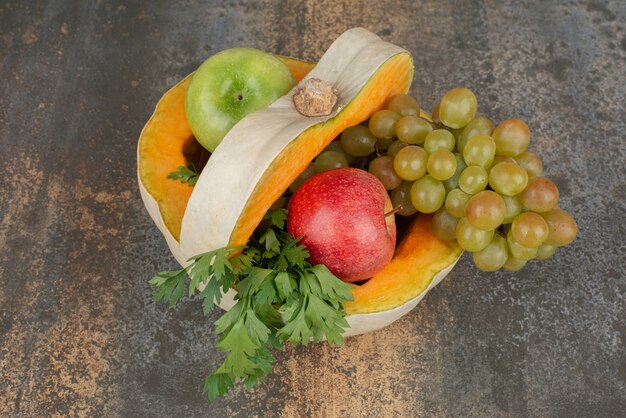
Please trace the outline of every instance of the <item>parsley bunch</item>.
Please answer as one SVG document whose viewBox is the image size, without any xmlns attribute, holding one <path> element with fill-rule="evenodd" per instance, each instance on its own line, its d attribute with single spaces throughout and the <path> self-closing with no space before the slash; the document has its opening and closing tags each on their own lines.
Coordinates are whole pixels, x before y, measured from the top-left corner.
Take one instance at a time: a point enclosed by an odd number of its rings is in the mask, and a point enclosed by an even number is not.
<svg viewBox="0 0 626 418">
<path fill-rule="evenodd" d="M 338 279 L 323 265 L 311 265 L 307 260 L 309 255 L 305 248 L 284 229 L 287 211 L 279 209 L 267 213 L 262 226 L 256 231 L 247 245 L 240 248 L 223 248 L 193 257 L 189 266 L 180 270 L 157 273 L 149 282 L 154 288 L 154 298 L 174 306 L 184 295 L 188 282 L 188 296 L 199 295 L 205 314 L 210 313 L 215 305 L 220 303 L 222 294 L 232 287 L 237 289 L 236 304 L 215 322 L 215 332 L 222 335 L 216 346 L 228 355 L 223 364 L 206 379 L 203 389 L 211 401 L 224 394 L 240 379 L 248 389 L 253 387 L 272 371 L 272 365 L 276 360 L 270 349 L 282 349 L 285 342 L 307 345 L 311 341 L 319 342 L 325 338 L 332 345 L 342 345 L 342 334 L 349 325 L 345 318 L 345 303 L 352 300 L 351 285 Z"/>
</svg>

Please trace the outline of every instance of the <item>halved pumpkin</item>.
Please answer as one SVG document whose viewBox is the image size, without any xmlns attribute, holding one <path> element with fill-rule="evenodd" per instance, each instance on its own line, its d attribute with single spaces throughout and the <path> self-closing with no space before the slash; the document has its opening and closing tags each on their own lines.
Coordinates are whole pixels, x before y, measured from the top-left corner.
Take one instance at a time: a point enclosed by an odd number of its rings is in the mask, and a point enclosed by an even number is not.
<svg viewBox="0 0 626 418">
<path fill-rule="evenodd" d="M 338 38 L 312 70 L 313 64 L 281 57 L 290 68 L 296 79 L 315 77 L 330 82 L 338 91 L 338 105 L 330 115 L 322 117 L 304 117 L 294 107 L 292 97 L 297 88 L 265 109 L 247 116 L 231 130 L 209 159 L 194 188 L 166 178 L 167 174 L 189 161 L 193 153 L 187 152 L 195 141 L 185 118 L 184 99 L 189 77 L 179 83 L 164 95 L 141 135 L 138 148 L 138 174 L 141 193 L 148 211 L 166 239 L 172 252 L 182 266 L 191 256 L 228 245 L 235 246 L 245 244 L 269 207 L 318 153 L 342 131 L 365 120 L 382 107 L 389 96 L 408 91 L 413 75 L 412 58 L 408 52 L 384 41 L 364 29 L 352 29 Z M 354 335 L 380 328 L 396 320 L 415 306 L 427 292 L 446 275 L 458 259 L 462 251 L 456 244 L 439 241 L 432 233 L 429 216 L 418 216 L 409 227 L 392 260 L 381 272 L 353 291 L 355 300 L 347 306 L 348 320 L 351 326 L 345 335 Z M 236 292 L 232 289 L 224 297 L 220 306 L 229 310 Z"/>
</svg>

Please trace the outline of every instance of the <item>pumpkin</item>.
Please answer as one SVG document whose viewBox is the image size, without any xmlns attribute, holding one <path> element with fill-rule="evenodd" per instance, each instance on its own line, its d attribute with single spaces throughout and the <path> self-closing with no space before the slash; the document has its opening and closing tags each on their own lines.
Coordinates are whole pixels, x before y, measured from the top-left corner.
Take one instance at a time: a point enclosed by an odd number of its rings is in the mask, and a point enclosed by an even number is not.
<svg viewBox="0 0 626 418">
<path fill-rule="evenodd" d="M 358 28 L 345 32 L 334 42 L 316 65 L 288 58 L 279 57 L 289 66 L 298 84 L 291 92 L 279 99 L 267 108 L 248 115 L 233 127 L 207 161 L 194 188 L 166 178 L 167 174 L 195 159 L 202 165 L 204 161 L 184 116 L 184 99 L 189 76 L 164 95 L 140 136 L 138 148 L 138 175 L 141 194 L 148 211 L 165 238 L 175 258 L 184 267 L 192 256 L 222 247 L 245 245 L 266 212 L 310 162 L 342 131 L 365 120 L 382 107 L 390 96 L 407 92 L 413 77 L 413 64 L 411 56 L 406 50 L 384 41 L 366 30 Z M 355 335 L 384 327 L 408 312 L 451 270 L 462 252 L 456 243 L 439 241 L 431 230 L 429 215 L 420 215 L 413 220 L 398 245 L 392 261 L 379 273 L 353 290 L 354 300 L 347 305 L 347 319 L 351 327 L 345 335 Z M 294 97 L 311 79 L 318 79 L 331 84 L 336 93 L 337 101 L 329 115 L 309 117 L 301 114 L 294 104 Z M 230 289 L 219 306 L 228 310 L 234 303 L 235 289 Z"/>
</svg>

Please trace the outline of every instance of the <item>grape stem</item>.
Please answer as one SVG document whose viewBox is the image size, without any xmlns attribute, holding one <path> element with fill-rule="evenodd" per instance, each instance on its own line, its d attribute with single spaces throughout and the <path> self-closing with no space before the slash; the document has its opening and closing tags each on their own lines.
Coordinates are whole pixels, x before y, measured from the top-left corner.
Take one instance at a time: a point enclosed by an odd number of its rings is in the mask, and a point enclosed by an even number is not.
<svg viewBox="0 0 626 418">
<path fill-rule="evenodd" d="M 384 214 L 384 217 L 387 217 L 396 213 L 401 210 L 403 208 L 401 204 L 398 205 L 388 212 Z"/>
</svg>

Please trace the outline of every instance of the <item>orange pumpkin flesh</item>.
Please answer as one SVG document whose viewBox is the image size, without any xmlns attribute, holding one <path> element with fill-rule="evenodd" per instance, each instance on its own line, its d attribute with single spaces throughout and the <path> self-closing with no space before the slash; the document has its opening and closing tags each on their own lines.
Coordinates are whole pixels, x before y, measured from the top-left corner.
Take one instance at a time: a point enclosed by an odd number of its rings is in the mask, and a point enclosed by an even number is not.
<svg viewBox="0 0 626 418">
<path fill-rule="evenodd" d="M 434 234 L 431 227 L 431 216 L 419 214 L 412 222 L 396 249 L 392 261 L 381 271 L 365 283 L 353 289 L 354 301 L 347 304 L 347 314 L 373 313 L 383 311 L 397 307 L 413 299 L 425 291 L 437 273 L 450 266 L 460 255 L 462 251 L 456 243 L 440 241 Z"/>
<path fill-rule="evenodd" d="M 192 76 L 188 76 L 170 90 L 159 100 L 154 113 L 145 126 L 141 134 L 138 148 L 139 168 L 139 178 L 148 192 L 157 202 L 166 227 L 178 242 L 180 238 L 182 219 L 193 188 L 178 181 L 167 179 L 167 175 L 174 171 L 180 166 L 185 166 L 188 162 L 183 151 L 185 145 L 195 142 L 192 132 L 185 115 L 185 95 Z"/>
<path fill-rule="evenodd" d="M 272 164 L 259 183 L 268 186 L 257 188 L 241 215 L 231 238 L 231 245 L 245 244 L 260 220 L 271 205 L 306 166 L 323 148 L 346 128 L 357 124 L 369 118 L 389 96 L 407 91 L 413 75 L 406 71 L 405 55 L 401 54 L 388 60 L 366 85 L 361 94 L 336 117 L 309 129 L 299 136 Z M 157 202 L 165 225 L 175 239 L 179 241 L 183 215 L 194 187 L 167 178 L 168 174 L 191 161 L 202 166 L 202 149 L 193 137 L 185 115 L 185 95 L 192 76 L 188 76 L 167 92 L 160 100 L 153 115 L 144 128 L 140 137 L 138 151 L 140 181 L 149 193 Z M 420 215 L 414 219 L 397 248 L 392 261 L 378 274 L 353 290 L 354 300 L 347 305 L 347 314 L 355 314 L 379 312 L 397 307 L 413 299 L 426 290 L 436 273 L 450 266 L 462 252 L 456 244 L 441 241 L 432 234 L 430 216 Z M 298 83 L 312 69 L 315 64 L 284 57 L 278 57 L 287 65 Z"/>
</svg>

